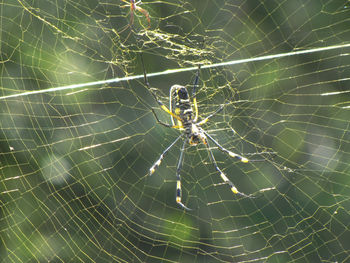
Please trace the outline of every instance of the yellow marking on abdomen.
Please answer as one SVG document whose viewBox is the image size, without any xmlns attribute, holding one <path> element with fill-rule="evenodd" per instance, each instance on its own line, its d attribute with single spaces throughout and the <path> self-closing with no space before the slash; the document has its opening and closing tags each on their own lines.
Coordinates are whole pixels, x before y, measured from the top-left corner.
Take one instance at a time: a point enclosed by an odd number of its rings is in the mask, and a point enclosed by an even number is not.
<svg viewBox="0 0 350 263">
<path fill-rule="evenodd" d="M 181 182 L 179 181 L 177 181 L 177 189 L 181 189 Z"/>
</svg>

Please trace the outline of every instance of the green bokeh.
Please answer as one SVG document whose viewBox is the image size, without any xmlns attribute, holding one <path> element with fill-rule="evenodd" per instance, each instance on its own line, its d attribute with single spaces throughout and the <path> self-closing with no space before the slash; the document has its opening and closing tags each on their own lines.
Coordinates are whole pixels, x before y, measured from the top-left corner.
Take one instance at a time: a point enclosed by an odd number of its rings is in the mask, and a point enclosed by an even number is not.
<svg viewBox="0 0 350 263">
<path fill-rule="evenodd" d="M 0 261 L 7 262 L 253 262 L 339 262 L 347 260 L 350 241 L 347 226 L 349 219 L 349 100 L 347 89 L 350 70 L 348 47 L 327 51 L 201 70 L 200 87 L 197 95 L 201 118 L 213 112 L 226 102 L 225 109 L 204 127 L 225 147 L 250 159 L 251 163 L 245 164 L 233 159 L 211 146 L 219 166 L 240 191 L 256 197 L 234 196 L 215 170 L 203 145 L 187 148 L 182 174 L 183 201 L 194 210 L 185 212 L 175 203 L 176 171 L 180 142 L 168 153 L 155 173 L 151 177 L 146 173 L 164 149 L 177 138 L 179 131 L 157 125 L 150 108 L 154 108 L 162 120 L 170 122 L 169 116 L 160 110 L 141 80 L 22 96 L 0 100 Z M 23 1 L 6 0 L 0 3 L 1 96 L 141 74 L 140 52 L 148 73 L 177 68 L 236 60 L 349 43 L 349 9 L 344 1 L 317 2 L 313 1 L 143 1 L 140 6 L 150 13 L 151 28 L 147 30 L 147 20 L 141 12 L 135 11 L 134 24 L 130 27 L 130 8 L 121 8 L 122 1 Z M 176 83 L 191 88 L 195 72 L 185 72 L 148 78 L 151 86 L 166 105 L 170 86 Z"/>
</svg>

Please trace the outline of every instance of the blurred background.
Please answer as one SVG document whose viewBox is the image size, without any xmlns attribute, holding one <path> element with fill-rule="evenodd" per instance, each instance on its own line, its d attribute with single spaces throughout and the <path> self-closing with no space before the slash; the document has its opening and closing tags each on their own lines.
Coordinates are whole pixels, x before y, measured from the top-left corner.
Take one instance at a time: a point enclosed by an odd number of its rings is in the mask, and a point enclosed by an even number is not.
<svg viewBox="0 0 350 263">
<path fill-rule="evenodd" d="M 349 125 L 350 93 L 348 88 L 350 71 L 350 5 L 348 1 L 271 0 L 267 1 L 219 0 L 164 1 L 144 0 L 132 11 L 130 1 L 112 0 L 3 0 L 0 4 L 0 70 L 0 261 L 5 262 L 330 262 L 349 261 L 350 240 L 349 225 L 350 171 L 350 144 Z M 226 107 L 203 127 L 223 146 L 250 159 L 249 163 L 245 164 L 229 157 L 210 144 L 219 166 L 240 191 L 254 197 L 234 196 L 214 169 L 205 146 L 187 147 L 182 172 L 183 202 L 193 211 L 184 211 L 175 203 L 176 167 L 182 142 L 175 145 L 152 176 L 147 172 L 161 154 L 179 136 L 179 131 L 158 125 L 152 113 L 153 107 L 163 122 L 171 123 L 169 115 L 160 109 L 141 79 L 106 84 L 105 80 L 144 74 L 139 54 L 143 54 L 145 71 L 150 74 L 163 71 L 307 50 L 325 48 L 305 54 L 201 69 L 198 96 L 200 118 L 206 117 L 224 103 Z M 191 93 L 195 70 L 148 77 L 149 83 L 165 105 L 169 104 L 169 88 L 175 84 L 185 85 Z M 66 88 L 37 93 L 42 90 L 79 84 L 81 88 Z M 100 85 L 88 86 L 83 83 L 102 81 Z"/>
</svg>

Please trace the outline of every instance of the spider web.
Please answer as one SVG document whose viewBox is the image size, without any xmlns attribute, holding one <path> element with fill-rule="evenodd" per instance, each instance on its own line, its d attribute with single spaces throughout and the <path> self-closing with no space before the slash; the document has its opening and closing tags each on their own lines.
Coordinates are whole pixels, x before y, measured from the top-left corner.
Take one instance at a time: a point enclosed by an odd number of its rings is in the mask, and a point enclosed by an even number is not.
<svg viewBox="0 0 350 263">
<path fill-rule="evenodd" d="M 246 1 L 236 0 L 160 1 L 146 0 L 137 6 L 149 11 L 152 26 L 148 29 L 147 17 L 136 11 L 133 26 L 129 27 L 130 9 L 121 1 L 86 1 L 2 0 L 0 12 L 1 37 L 0 150 L 0 259 L 4 262 L 256 262 L 337 262 L 349 260 L 349 171 L 349 115 L 350 27 L 348 1 Z M 151 85 L 164 104 L 168 104 L 170 86 L 174 84 L 186 85 L 191 92 L 196 66 L 202 64 L 198 94 L 199 112 L 202 118 L 212 113 L 224 103 L 224 110 L 211 119 L 204 127 L 223 147 L 249 158 L 251 162 L 245 164 L 229 157 L 210 144 L 219 166 L 242 193 L 251 194 L 254 198 L 234 196 L 212 165 L 205 146 L 187 147 L 182 172 L 183 201 L 193 211 L 183 211 L 175 203 L 176 169 L 181 143 L 175 145 L 152 176 L 146 173 L 160 155 L 179 135 L 179 131 L 157 125 L 151 109 L 155 109 L 162 120 L 170 123 L 169 115 L 162 111 L 143 84 L 140 54 L 142 52 Z"/>
</svg>

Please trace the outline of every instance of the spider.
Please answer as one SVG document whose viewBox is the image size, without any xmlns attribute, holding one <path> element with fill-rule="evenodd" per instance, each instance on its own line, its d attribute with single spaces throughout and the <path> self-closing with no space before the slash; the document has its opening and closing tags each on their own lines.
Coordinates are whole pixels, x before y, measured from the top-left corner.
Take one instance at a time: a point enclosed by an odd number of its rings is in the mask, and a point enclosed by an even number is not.
<svg viewBox="0 0 350 263">
<path fill-rule="evenodd" d="M 169 109 L 164 105 L 150 87 L 145 70 L 142 55 L 141 59 L 144 72 L 144 79 L 145 85 L 159 105 L 162 110 L 169 114 L 172 122 L 172 125 L 161 121 L 153 109 L 151 109 L 158 123 L 166 127 L 179 130 L 181 133 L 162 153 L 157 161 L 152 166 L 149 170 L 149 175 L 152 175 L 160 165 L 164 157 L 175 144 L 183 137 L 183 141 L 177 166 L 176 173 L 177 184 L 176 182 L 176 203 L 186 210 L 191 210 L 182 203 L 181 179 L 180 174 L 182 168 L 185 149 L 185 145 L 195 146 L 200 143 L 203 143 L 206 147 L 209 153 L 210 158 L 216 170 L 219 174 L 224 183 L 229 185 L 232 192 L 243 196 L 250 197 L 250 196 L 240 192 L 238 190 L 218 166 L 211 149 L 210 150 L 208 139 L 218 147 L 218 149 L 231 157 L 235 158 L 244 163 L 249 163 L 248 159 L 238 154 L 228 150 L 221 145 L 209 134 L 201 126 L 208 122 L 208 120 L 223 110 L 224 106 L 223 104 L 214 112 L 201 120 L 198 120 L 198 108 L 196 96 L 196 90 L 198 85 L 200 70 L 200 65 L 196 73 L 192 91 L 192 103 L 191 103 L 188 91 L 185 86 L 178 85 L 174 85 L 170 88 Z M 175 120 L 178 122 L 175 124 Z"/>
<path fill-rule="evenodd" d="M 130 2 L 126 0 L 120 0 L 122 1 L 128 4 L 129 5 L 123 6 L 121 7 L 124 8 L 129 6 L 130 8 L 130 26 L 132 26 L 134 21 L 134 13 L 137 11 L 141 12 L 146 18 L 148 22 L 148 28 L 150 28 L 150 19 L 148 11 L 138 6 L 141 2 L 141 0 L 136 2 L 134 0 L 130 0 Z"/>
</svg>

